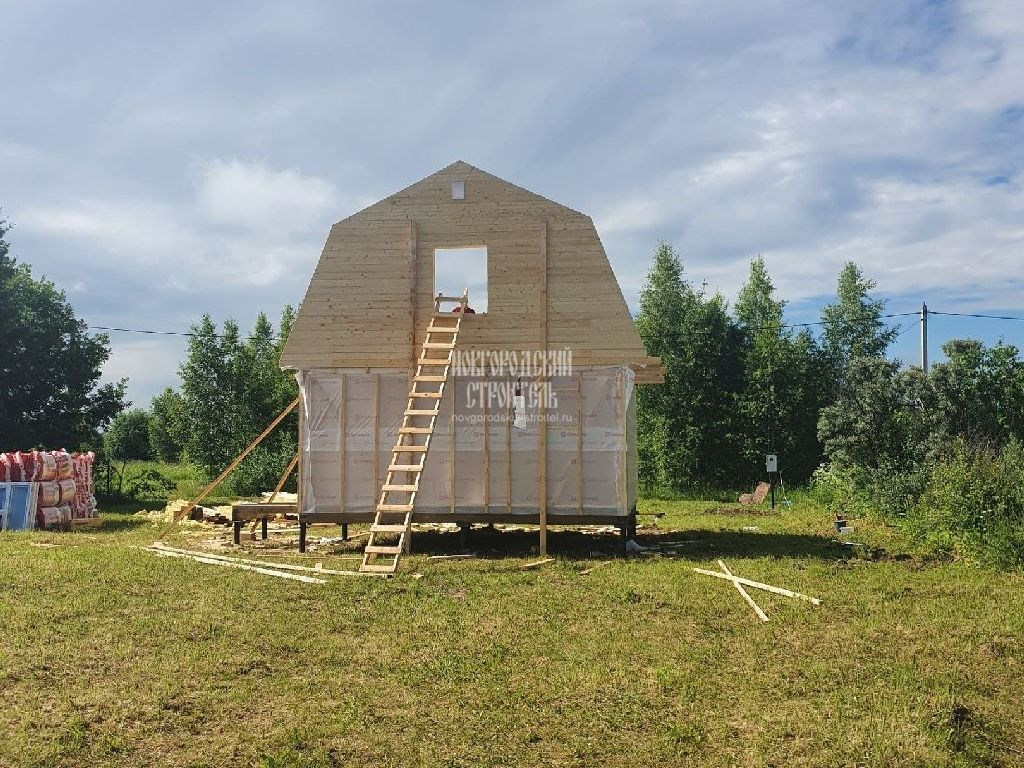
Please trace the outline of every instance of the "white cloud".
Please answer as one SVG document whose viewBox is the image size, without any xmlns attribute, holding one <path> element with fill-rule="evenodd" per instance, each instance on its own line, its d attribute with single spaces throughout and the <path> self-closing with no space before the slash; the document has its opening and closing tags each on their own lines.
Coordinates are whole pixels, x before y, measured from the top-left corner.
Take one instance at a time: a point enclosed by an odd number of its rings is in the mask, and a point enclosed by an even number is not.
<svg viewBox="0 0 1024 768">
<path fill-rule="evenodd" d="M 91 247 L 101 251 L 105 259 L 121 265 L 152 265 L 168 253 L 187 249 L 192 245 L 190 233 L 179 224 L 171 208 L 161 203 L 124 200 L 101 200 L 88 198 L 59 204 L 51 203 L 20 205 L 14 209 L 14 218 L 20 229 L 61 242 L 65 245 Z"/>
<path fill-rule="evenodd" d="M 289 269 L 309 270 L 331 221 L 343 216 L 333 184 L 292 170 L 276 171 L 264 165 L 215 160 L 204 163 L 195 189 L 194 214 L 185 206 L 157 200 L 86 199 L 17 207 L 12 215 L 21 232 L 45 238 L 72 249 L 84 248 L 100 256 L 105 266 L 116 266 L 122 273 L 159 270 L 161 287 L 186 292 L 198 284 L 228 286 L 265 286 L 279 280 Z"/>
<path fill-rule="evenodd" d="M 197 203 L 202 214 L 212 221 L 250 229 L 295 231 L 303 229 L 320 220 L 326 214 L 336 214 L 339 204 L 337 192 L 332 183 L 322 178 L 306 175 L 294 169 L 276 170 L 261 162 L 244 163 L 236 159 L 226 160 L 215 159 L 200 164 L 197 170 Z"/>
</svg>

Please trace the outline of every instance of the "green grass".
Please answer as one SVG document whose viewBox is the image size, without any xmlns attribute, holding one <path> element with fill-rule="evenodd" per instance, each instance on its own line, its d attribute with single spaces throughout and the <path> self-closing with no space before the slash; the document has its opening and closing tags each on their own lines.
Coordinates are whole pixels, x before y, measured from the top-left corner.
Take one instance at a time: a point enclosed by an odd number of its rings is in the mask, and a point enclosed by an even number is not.
<svg viewBox="0 0 1024 768">
<path fill-rule="evenodd" d="M 662 513 L 656 529 L 642 528 L 642 543 L 681 542 L 679 555 L 620 559 L 583 577 L 578 572 L 607 558 L 618 542 L 611 536 L 552 533 L 556 563 L 523 571 L 537 537 L 527 532 L 472 533 L 477 560 L 430 561 L 426 554 L 456 551 L 458 534 L 422 534 L 394 580 L 337 577 L 322 587 L 155 556 L 136 547 L 152 542 L 157 526 L 130 514 L 139 504 L 108 512 L 105 528 L 88 533 L 0 535 L 1 692 L 0 766 L 407 766 L 649 766 L 1011 766 L 1024 764 L 1021 687 L 1024 670 L 1024 578 L 946 561 L 915 559 L 894 550 L 887 530 L 855 520 L 857 549 L 833 541 L 827 516 L 797 494 L 795 503 L 774 513 L 699 501 L 645 502 L 641 511 Z M 729 583 L 692 573 L 691 565 L 713 568 L 720 556 L 736 574 L 819 596 L 821 607 L 751 590 L 772 620 L 763 626 Z M 280 549 L 274 557 L 351 569 L 355 542 L 331 556 Z M 180 529 L 172 540 L 194 547 L 225 532 L 191 527 Z M 260 557 L 260 542 L 249 542 L 248 556 Z"/>
</svg>

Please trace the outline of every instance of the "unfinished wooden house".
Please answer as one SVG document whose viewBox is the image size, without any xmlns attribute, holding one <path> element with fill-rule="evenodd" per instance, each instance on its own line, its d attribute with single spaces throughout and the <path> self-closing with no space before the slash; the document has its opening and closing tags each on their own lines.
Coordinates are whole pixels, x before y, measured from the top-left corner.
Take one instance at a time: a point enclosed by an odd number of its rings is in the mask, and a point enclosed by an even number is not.
<svg viewBox="0 0 1024 768">
<path fill-rule="evenodd" d="M 363 570 L 392 571 L 409 543 L 411 521 L 459 523 L 520 522 L 540 525 L 540 551 L 545 552 L 547 525 L 610 523 L 627 530 L 634 524 L 637 481 L 634 386 L 661 382 L 660 360 L 647 356 L 591 218 L 459 161 L 332 226 L 281 359 L 281 366 L 295 370 L 301 388 L 299 514 L 302 545 L 308 523 L 372 521 Z"/>
</svg>

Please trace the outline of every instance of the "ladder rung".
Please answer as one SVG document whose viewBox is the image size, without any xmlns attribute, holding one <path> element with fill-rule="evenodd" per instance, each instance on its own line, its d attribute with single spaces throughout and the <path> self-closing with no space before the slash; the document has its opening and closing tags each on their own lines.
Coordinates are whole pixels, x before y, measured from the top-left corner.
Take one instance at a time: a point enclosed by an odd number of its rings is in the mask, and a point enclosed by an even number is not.
<svg viewBox="0 0 1024 768">
<path fill-rule="evenodd" d="M 394 573 L 397 569 L 397 562 L 391 565 L 364 564 L 360 566 L 360 571 L 365 572 L 390 573 Z"/>
<path fill-rule="evenodd" d="M 398 443 L 392 448 L 392 460 L 388 467 L 388 477 L 380 487 L 380 501 L 375 507 L 376 513 L 375 520 L 370 526 L 371 536 L 364 550 L 364 557 L 359 571 L 391 575 L 396 572 L 403 549 L 403 541 L 409 533 L 424 462 L 434 430 L 433 426 L 427 427 L 408 426 L 413 417 L 431 417 L 430 425 L 435 423 L 447 381 L 464 313 L 441 314 L 439 305 L 445 301 L 457 303 L 462 310 L 466 308 L 466 297 L 440 297 L 435 300 L 435 310 L 423 342 L 402 425 L 398 431 Z M 372 536 L 377 533 L 400 534 L 398 544 L 376 544 Z M 386 503 L 389 493 L 408 493 L 408 504 Z M 403 444 L 402 439 L 406 436 L 425 435 L 424 444 Z M 400 454 L 420 454 L 419 464 L 401 463 Z M 418 382 L 438 384 L 437 391 L 415 391 Z M 384 523 L 380 521 L 403 513 L 404 523 Z M 451 339 L 445 343 L 435 342 L 433 334 L 447 334 Z M 423 408 L 414 407 L 417 398 L 436 401 L 431 406 L 422 402 Z M 375 557 L 391 557 L 391 562 L 384 564 L 370 563 Z M 395 472 L 406 472 L 405 482 L 393 482 Z M 434 373 L 423 373 L 423 367 L 436 369 Z M 416 456 L 408 456 L 405 461 L 416 461 Z M 442 323 L 442 319 L 455 321 Z M 428 350 L 444 350 L 432 353 Z M 436 368 L 444 368 L 439 374 Z"/>
<path fill-rule="evenodd" d="M 390 545 L 367 545 L 364 550 L 365 553 L 372 554 L 379 554 L 396 555 L 401 553 L 401 548 L 398 546 Z"/>
</svg>

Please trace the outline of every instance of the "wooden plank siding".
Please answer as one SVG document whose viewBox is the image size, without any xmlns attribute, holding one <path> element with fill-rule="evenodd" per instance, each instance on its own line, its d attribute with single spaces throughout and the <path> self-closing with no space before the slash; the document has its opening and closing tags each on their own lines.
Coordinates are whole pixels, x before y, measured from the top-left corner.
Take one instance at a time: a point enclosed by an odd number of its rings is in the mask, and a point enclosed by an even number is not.
<svg viewBox="0 0 1024 768">
<path fill-rule="evenodd" d="M 463 163 L 458 162 L 333 225 L 280 361 L 287 368 L 376 367 L 410 368 L 410 351 L 421 345 L 434 294 L 434 251 L 438 248 L 486 246 L 488 263 L 488 311 L 465 322 L 458 346 L 463 351 L 559 349 L 572 348 L 574 361 L 582 365 L 629 364 L 637 373 L 638 384 L 662 380 L 660 361 L 646 354 L 591 218 Z M 451 183 L 465 181 L 465 200 L 451 200 Z M 546 276 L 546 296 L 541 295 Z"/>
</svg>

